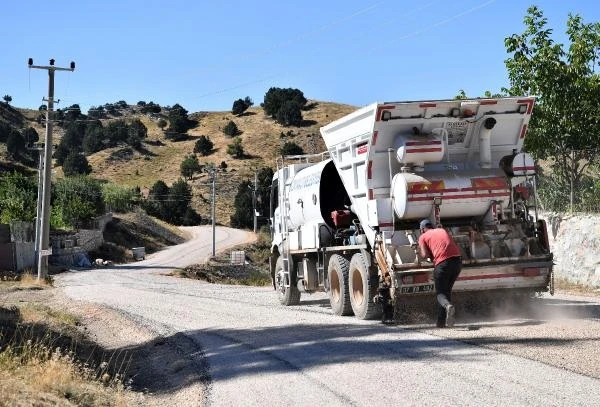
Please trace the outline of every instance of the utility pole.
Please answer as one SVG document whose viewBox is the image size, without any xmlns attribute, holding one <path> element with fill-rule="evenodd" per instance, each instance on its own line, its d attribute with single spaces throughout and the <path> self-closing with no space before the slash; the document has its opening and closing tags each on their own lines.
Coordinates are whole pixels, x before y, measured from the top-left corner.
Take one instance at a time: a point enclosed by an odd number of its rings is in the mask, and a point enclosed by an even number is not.
<svg viewBox="0 0 600 407">
<path fill-rule="evenodd" d="M 43 168 L 43 175 L 41 217 L 38 221 L 41 231 L 37 234 L 38 238 L 37 256 L 38 254 L 38 280 L 46 279 L 48 271 L 48 257 L 51 253 L 49 247 L 50 211 L 51 185 L 52 155 L 53 150 L 52 137 L 52 115 L 54 104 L 54 75 L 55 71 L 74 71 L 75 67 L 75 63 L 71 62 L 69 68 L 58 67 L 54 66 L 55 59 L 50 59 L 48 66 L 39 66 L 33 64 L 33 59 L 29 57 L 28 64 L 29 68 L 42 69 L 47 70 L 49 75 L 48 96 L 44 101 L 47 101 L 46 122 L 46 129 L 43 158 L 44 163 Z"/>
<path fill-rule="evenodd" d="M 257 172 L 255 172 L 254 182 L 253 197 L 253 230 L 255 234 L 257 231 L 257 208 L 256 210 L 257 204 Z"/>
<path fill-rule="evenodd" d="M 211 198 L 212 204 L 211 210 L 212 224 L 212 256 L 214 259 L 215 255 L 215 226 L 216 222 L 215 217 L 215 186 L 216 174 L 216 170 L 214 167 L 211 171 L 211 192 L 212 200 Z"/>
<path fill-rule="evenodd" d="M 42 147 L 38 149 L 38 182 L 37 199 L 36 218 L 35 241 L 35 263 L 37 268 L 39 261 L 40 236 L 41 228 L 41 203 L 42 205 L 43 184 L 42 179 L 43 181 L 44 151 Z"/>
</svg>

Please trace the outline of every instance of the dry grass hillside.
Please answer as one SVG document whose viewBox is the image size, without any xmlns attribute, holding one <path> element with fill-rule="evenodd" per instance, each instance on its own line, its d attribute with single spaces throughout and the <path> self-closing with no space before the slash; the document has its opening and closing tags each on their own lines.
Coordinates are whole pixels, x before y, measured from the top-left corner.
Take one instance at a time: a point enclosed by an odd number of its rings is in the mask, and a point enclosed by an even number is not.
<svg viewBox="0 0 600 407">
<path fill-rule="evenodd" d="M 219 166 L 224 162 L 228 167 L 218 172 L 216 186 L 217 197 L 216 216 L 218 223 L 227 225 L 233 210 L 233 202 L 239 183 L 245 180 L 253 180 L 255 171 L 265 166 L 274 168 L 282 145 L 289 141 L 298 144 L 307 153 L 324 151 L 325 147 L 320 137 L 319 128 L 353 111 L 357 107 L 327 102 L 309 101 L 307 110 L 303 111 L 303 125 L 298 127 L 280 125 L 266 115 L 261 107 L 252 107 L 239 117 L 227 112 L 202 112 L 192 113 L 188 116 L 197 122 L 188 132 L 189 140 L 175 142 L 166 139 L 163 131 L 157 126 L 158 116 L 142 114 L 135 106 L 131 106 L 118 116 L 107 120 L 122 119 L 127 120 L 139 118 L 148 129 L 148 137 L 139 151 L 126 146 L 107 149 L 87 157 L 92 169 L 92 176 L 127 186 L 138 186 L 145 192 L 159 179 L 170 185 L 180 177 L 180 165 L 185 156 L 192 153 L 197 139 L 202 135 L 209 137 L 214 144 L 214 151 L 208 156 L 197 155 L 201 164 Z M 210 219 L 210 182 L 208 173 L 199 173 L 188 181 L 192 186 L 194 198 L 193 206 L 204 219 Z M 34 127 L 42 140 L 45 133 L 44 125 L 35 121 L 41 112 L 35 110 L 10 108 L 10 117 L 0 117 L 4 121 L 11 119 L 18 128 Z M 236 160 L 227 154 L 227 146 L 234 140 L 221 131 L 230 120 L 234 121 L 239 129 L 246 158 Z M 0 170 L 9 170 L 19 165 L 8 157 L 5 144 L 0 142 Z M 60 126 L 54 126 L 53 143 L 58 144 L 64 131 Z M 55 169 L 55 177 L 62 177 L 61 167 Z"/>
<path fill-rule="evenodd" d="M 239 117 L 227 112 L 200 112 L 189 115 L 197 121 L 197 125 L 188 131 L 189 140 L 174 142 L 166 139 L 163 132 L 156 124 L 156 120 L 146 115 L 135 115 L 148 127 L 148 137 L 141 152 L 126 148 L 115 148 L 101 151 L 87 158 L 93 169 L 93 176 L 123 185 L 138 186 L 143 190 L 150 188 L 159 178 L 169 185 L 180 177 L 180 165 L 185 156 L 193 152 L 195 143 L 201 135 L 207 136 L 214 144 L 213 153 L 207 156 L 198 156 L 200 163 L 218 166 L 224 161 L 228 167 L 218 173 L 216 185 L 217 198 L 216 213 L 217 223 L 229 224 L 229 217 L 233 210 L 233 202 L 239 183 L 244 180 L 252 180 L 256 170 L 266 166 L 274 168 L 276 158 L 282 145 L 287 141 L 292 141 L 301 146 L 305 152 L 322 152 L 325 148 L 318 133 L 320 127 L 353 111 L 356 107 L 326 102 L 318 102 L 310 101 L 311 108 L 303 112 L 304 122 L 303 127 L 284 127 L 265 115 L 262 107 L 253 107 Z M 188 182 L 192 185 L 194 198 L 193 206 L 203 218 L 208 219 L 210 215 L 210 181 L 208 173 L 200 173 Z M 227 154 L 227 145 L 232 143 L 233 139 L 221 131 L 230 120 L 234 121 L 241 132 L 244 151 L 247 157 L 243 159 L 235 159 Z M 286 134 L 291 132 L 289 137 L 280 138 L 282 132 Z"/>
</svg>

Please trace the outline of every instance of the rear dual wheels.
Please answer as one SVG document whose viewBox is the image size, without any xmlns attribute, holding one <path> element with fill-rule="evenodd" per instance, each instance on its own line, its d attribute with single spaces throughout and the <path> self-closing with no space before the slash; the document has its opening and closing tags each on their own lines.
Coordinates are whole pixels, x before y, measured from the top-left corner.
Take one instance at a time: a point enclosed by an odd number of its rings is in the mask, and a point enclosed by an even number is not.
<svg viewBox="0 0 600 407">
<path fill-rule="evenodd" d="M 334 255 L 330 257 L 328 268 L 329 297 L 331 306 L 334 314 L 342 316 L 354 314 L 359 319 L 374 319 L 381 316 L 381 306 L 375 303 L 374 299 L 378 292 L 379 280 L 377 273 L 371 273 L 366 255 L 362 253 L 355 253 L 350 261 L 340 255 Z"/>
<path fill-rule="evenodd" d="M 378 292 L 379 278 L 375 272 L 371 275 L 366 257 L 363 253 L 355 253 L 351 259 L 349 267 L 349 290 L 351 307 L 356 317 L 365 320 L 379 318 L 381 315 L 381 306 L 375 303 L 374 299 Z"/>
<path fill-rule="evenodd" d="M 328 270 L 329 298 L 333 314 L 341 316 L 352 315 L 352 307 L 350 303 L 350 298 L 348 281 L 349 267 L 349 261 L 340 255 L 332 255 L 329 261 Z"/>
</svg>

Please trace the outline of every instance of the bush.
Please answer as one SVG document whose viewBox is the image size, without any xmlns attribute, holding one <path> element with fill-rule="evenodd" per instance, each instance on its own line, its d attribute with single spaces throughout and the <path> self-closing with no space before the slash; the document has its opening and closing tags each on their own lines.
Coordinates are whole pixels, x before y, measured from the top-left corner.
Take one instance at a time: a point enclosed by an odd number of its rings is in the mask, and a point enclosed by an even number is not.
<svg viewBox="0 0 600 407">
<path fill-rule="evenodd" d="M 189 128 L 190 124 L 188 117 L 188 111 L 178 104 L 176 104 L 169 109 L 168 117 L 169 121 L 169 132 L 177 134 L 178 133 L 186 133 Z"/>
<path fill-rule="evenodd" d="M 23 137 L 19 131 L 12 129 L 9 133 L 7 138 L 6 147 L 9 154 L 14 158 L 20 157 L 21 152 L 23 152 L 25 148 L 25 141 Z"/>
<path fill-rule="evenodd" d="M 87 176 L 73 176 L 59 179 L 53 187 L 53 194 L 52 199 L 55 219 L 63 222 L 68 225 L 75 226 L 81 222 L 92 219 L 104 213 L 105 207 L 100 182 Z"/>
<path fill-rule="evenodd" d="M 288 88 L 286 89 L 271 87 L 265 95 L 263 106 L 265 113 L 275 119 L 276 119 L 279 111 L 286 102 L 296 102 L 301 109 L 308 102 L 304 96 L 303 92 L 297 89 Z"/>
<path fill-rule="evenodd" d="M 227 154 L 228 154 L 235 158 L 243 158 L 245 155 L 244 150 L 242 145 L 242 141 L 241 137 L 235 137 L 232 144 L 227 145 Z"/>
<path fill-rule="evenodd" d="M 189 179 L 192 179 L 194 174 L 201 171 L 202 168 L 199 163 L 197 158 L 194 154 L 190 154 L 184 158 L 185 159 L 181 162 L 180 169 L 181 175 Z"/>
<path fill-rule="evenodd" d="M 107 209 L 107 210 L 117 212 L 124 213 L 130 211 L 133 207 L 137 200 L 138 195 L 134 188 L 119 185 L 111 183 L 102 184 L 102 196 Z"/>
<path fill-rule="evenodd" d="M 6 224 L 16 220 L 29 221 L 34 221 L 36 215 L 37 185 L 36 177 L 27 177 L 17 172 L 12 174 L 2 174 L 0 177 L 0 223 Z"/>
<path fill-rule="evenodd" d="M 84 152 L 89 155 L 102 150 L 104 146 L 103 145 L 103 141 L 104 133 L 102 127 L 95 127 L 87 129 L 82 142 L 82 147 Z"/>
<path fill-rule="evenodd" d="M 142 141 L 147 138 L 147 129 L 145 125 L 138 119 L 134 119 L 128 126 L 128 133 L 126 141 L 129 145 L 135 148 L 139 149 L 142 145 Z"/>
<path fill-rule="evenodd" d="M 293 142 L 286 142 L 282 147 L 280 151 L 280 154 L 284 156 L 289 155 L 301 155 L 305 153 L 303 149 L 297 144 Z"/>
<path fill-rule="evenodd" d="M 77 152 L 72 152 L 67 155 L 64 161 L 63 166 L 63 172 L 65 176 L 82 175 L 80 174 L 86 175 L 91 173 L 92 169 L 87 160 L 85 156 Z"/>
<path fill-rule="evenodd" d="M 234 102 L 232 108 L 232 114 L 238 115 L 238 116 L 243 114 L 247 109 L 253 105 L 253 102 L 250 97 L 247 96 L 245 99 L 239 99 L 235 101 Z"/>
<path fill-rule="evenodd" d="M 209 155 L 212 151 L 214 147 L 214 145 L 212 141 L 206 136 L 202 134 L 196 142 L 194 148 L 194 153 L 198 153 L 204 156 L 205 156 Z"/>
<path fill-rule="evenodd" d="M 231 137 L 234 137 L 239 134 L 239 130 L 237 126 L 231 119 L 223 129 L 223 133 Z"/>
<path fill-rule="evenodd" d="M 292 125 L 297 126 L 301 124 L 303 120 L 301 109 L 301 105 L 297 102 L 293 100 L 289 100 L 284 102 L 279 109 L 276 114 L 276 121 L 281 124 L 288 126 Z"/>
<path fill-rule="evenodd" d="M 243 181 L 238 186 L 238 191 L 235 197 L 234 202 L 235 212 L 230 218 L 231 226 L 235 228 L 253 228 L 253 215 L 252 186 L 249 181 Z"/>
</svg>

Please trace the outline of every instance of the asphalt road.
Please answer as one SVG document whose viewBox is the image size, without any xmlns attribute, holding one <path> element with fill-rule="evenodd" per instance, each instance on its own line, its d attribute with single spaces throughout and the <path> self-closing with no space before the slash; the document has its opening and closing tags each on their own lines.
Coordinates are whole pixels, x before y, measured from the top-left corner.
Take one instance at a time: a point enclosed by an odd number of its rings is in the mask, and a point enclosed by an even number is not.
<svg viewBox="0 0 600 407">
<path fill-rule="evenodd" d="M 176 405 L 247 406 L 315 406 L 427 405 L 432 406 L 486 405 L 491 406 L 600 406 L 600 301 L 590 298 L 564 297 L 540 300 L 538 306 L 521 315 L 498 315 L 482 320 L 457 317 L 457 327 L 449 330 L 435 329 L 428 325 L 384 326 L 377 322 L 331 315 L 325 294 L 304 295 L 300 306 L 281 307 L 271 287 L 224 286 L 163 275 L 174 268 L 204 261 L 212 251 L 211 228 L 199 227 L 190 230 L 195 237 L 184 244 L 169 248 L 133 265 L 90 271 L 65 273 L 56 277 L 56 283 L 68 298 L 108 307 L 177 346 L 181 358 L 190 361 L 196 371 L 177 375 L 179 383 L 154 389 L 165 394 L 181 387 L 199 383 L 203 389 L 201 399 L 190 398 Z M 251 238 L 251 234 L 227 228 L 217 228 L 217 249 L 235 245 Z"/>
</svg>

